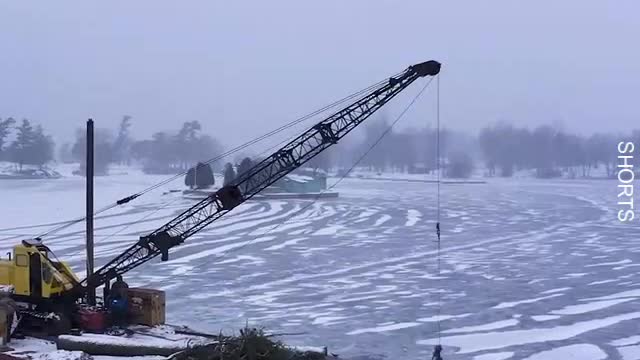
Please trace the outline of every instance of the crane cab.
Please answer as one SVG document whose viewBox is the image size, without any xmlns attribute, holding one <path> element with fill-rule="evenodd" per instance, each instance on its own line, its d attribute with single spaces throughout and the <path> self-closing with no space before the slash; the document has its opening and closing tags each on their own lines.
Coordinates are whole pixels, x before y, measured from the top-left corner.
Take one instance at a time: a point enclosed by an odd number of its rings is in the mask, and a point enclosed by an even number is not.
<svg viewBox="0 0 640 360">
<path fill-rule="evenodd" d="M 18 299 L 26 300 L 30 302 L 37 302 L 56 297 L 72 289 L 80 281 L 66 263 L 51 260 L 53 255 L 48 247 L 37 241 L 24 241 L 20 244 L 13 247 L 13 252 L 8 254 L 8 259 L 0 259 L 0 285 L 8 286 L 13 288 L 13 296 Z"/>
</svg>

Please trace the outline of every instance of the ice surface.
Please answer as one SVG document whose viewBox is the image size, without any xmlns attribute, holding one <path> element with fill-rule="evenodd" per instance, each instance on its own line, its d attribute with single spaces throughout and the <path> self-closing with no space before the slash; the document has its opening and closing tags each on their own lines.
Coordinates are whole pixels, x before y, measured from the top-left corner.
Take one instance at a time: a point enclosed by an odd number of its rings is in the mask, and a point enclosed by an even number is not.
<svg viewBox="0 0 640 360">
<path fill-rule="evenodd" d="M 550 295 L 541 297 L 522 300 L 518 301 L 508 302 L 504 302 L 497 305 L 492 308 L 498 309 L 501 309 L 515 307 L 521 304 L 528 304 L 538 302 L 543 300 L 552 298 L 560 296 L 563 296 L 560 294 L 554 294 Z"/>
<path fill-rule="evenodd" d="M 468 353 L 485 350 L 498 349 L 516 345 L 565 340 L 577 336 L 586 332 L 613 325 L 623 321 L 636 319 L 640 318 L 640 312 L 636 312 L 626 314 L 575 323 L 571 325 L 565 325 L 549 328 L 543 328 L 527 330 L 517 330 L 501 332 L 480 333 L 476 334 L 450 336 L 441 338 L 442 343 L 460 348 L 459 353 Z M 421 340 L 417 344 L 428 345 L 435 345 L 441 340 L 437 339 Z"/>
<path fill-rule="evenodd" d="M 467 317 L 471 315 L 470 313 L 466 313 L 468 314 L 452 315 L 438 315 L 430 317 L 422 318 L 417 319 L 417 321 L 424 322 L 434 322 L 447 320 L 461 318 Z"/>
<path fill-rule="evenodd" d="M 552 314 L 561 315 L 570 315 L 581 314 L 594 311 L 599 310 L 622 303 L 627 302 L 634 299 L 616 299 L 614 300 L 606 300 L 576 305 L 570 305 L 558 310 L 551 311 Z"/>
<path fill-rule="evenodd" d="M 605 296 L 585 299 L 588 300 L 604 300 L 615 299 L 633 297 L 631 298 L 636 298 L 640 297 L 640 289 L 635 289 L 637 290 L 631 290 L 617 293 Z"/>
<path fill-rule="evenodd" d="M 608 279 L 606 280 L 594 281 L 587 284 L 588 285 L 597 285 L 609 283 L 616 282 L 616 280 L 614 279 Z"/>
<path fill-rule="evenodd" d="M 616 346 L 625 346 L 637 344 L 640 344 L 640 335 L 636 335 L 632 336 L 620 339 L 610 342 L 611 345 Z"/>
<path fill-rule="evenodd" d="M 334 323 L 339 320 L 345 319 L 347 317 L 341 316 L 319 316 L 313 320 L 312 324 L 317 325 L 325 325 L 329 324 Z"/>
<path fill-rule="evenodd" d="M 586 265 L 585 267 L 598 267 L 603 266 L 620 265 L 632 263 L 632 260 L 629 259 L 625 259 L 623 260 L 612 262 L 598 263 Z"/>
<path fill-rule="evenodd" d="M 337 225 L 332 225 L 334 226 L 329 226 L 325 228 L 319 230 L 313 233 L 314 236 L 320 236 L 333 235 L 337 234 L 339 230 L 343 228 L 343 226 Z"/>
<path fill-rule="evenodd" d="M 515 319 L 511 319 L 507 320 L 503 320 L 489 323 L 480 325 L 472 326 L 461 327 L 443 331 L 443 333 L 469 333 L 500 329 L 503 328 L 517 325 L 519 322 Z"/>
<path fill-rule="evenodd" d="M 402 323 L 396 323 L 388 325 L 369 328 L 359 329 L 348 332 L 347 335 L 356 335 L 366 333 L 376 333 L 392 331 L 402 329 L 414 327 L 421 325 L 420 323 L 412 322 L 406 322 Z"/>
<path fill-rule="evenodd" d="M 617 348 L 617 350 L 622 358 L 622 360 L 640 360 L 640 346 L 638 345 L 634 345 L 632 346 L 625 346 Z"/>
<path fill-rule="evenodd" d="M 473 358 L 473 360 L 505 360 L 510 358 L 515 354 L 512 352 L 497 352 L 499 353 L 494 353 L 488 354 L 478 355 Z"/>
<path fill-rule="evenodd" d="M 413 226 L 420 221 L 422 215 L 421 212 L 415 209 L 409 209 L 407 212 L 407 220 L 405 224 L 405 226 Z"/>
<path fill-rule="evenodd" d="M 558 288 L 547 290 L 540 293 L 542 294 L 548 294 L 553 293 L 564 292 L 571 289 L 571 287 L 560 287 L 562 288 Z"/>
<path fill-rule="evenodd" d="M 386 215 L 381 215 L 379 219 L 374 223 L 375 228 L 376 227 L 380 226 L 386 222 L 392 219 L 393 218 L 389 215 L 385 214 Z"/>
<path fill-rule="evenodd" d="M 443 225 L 440 274 L 435 239 L 435 187 L 421 183 L 370 181 L 347 178 L 336 188 L 341 198 L 313 202 L 306 200 L 258 200 L 247 202 L 171 251 L 169 262 L 153 261 L 125 275 L 130 285 L 166 289 L 168 322 L 178 324 L 196 324 L 205 332 L 234 331 L 248 323 L 278 332 L 307 334 L 314 344 L 327 345 L 342 356 L 369 355 L 374 358 L 424 358 L 432 346 L 415 344 L 415 340 L 434 337 L 435 320 L 443 320 L 443 330 L 466 329 L 473 332 L 443 334 L 456 341 L 447 345 L 446 360 L 458 360 L 514 352 L 512 358 L 583 342 L 616 352 L 610 343 L 637 333 L 637 322 L 624 320 L 640 299 L 637 260 L 640 249 L 640 226 L 622 226 L 615 217 L 615 181 L 490 180 L 486 185 L 442 186 Z M 84 178 L 69 177 L 56 180 L 0 182 L 0 254 L 5 254 L 17 241 L 43 232 L 58 222 L 84 214 Z M 178 182 L 96 217 L 96 262 L 101 266 L 144 234 L 158 228 L 195 202 L 179 193 L 162 193 L 183 187 Z M 96 178 L 96 209 L 166 178 L 127 170 L 128 174 Z M 47 237 L 44 241 L 79 273 L 84 273 L 84 223 Z M 456 335 L 487 342 L 492 349 L 459 354 L 452 347 L 464 340 Z M 413 322 L 419 325 L 380 332 L 371 331 L 345 337 L 347 332 L 394 325 Z M 516 328 L 487 329 L 481 326 L 517 320 Z M 284 336 L 286 343 L 301 344 L 300 336 Z M 636 343 L 617 347 L 631 353 Z M 513 345 L 501 349 L 503 337 Z"/>
<path fill-rule="evenodd" d="M 545 321 L 554 320 L 560 318 L 560 316 L 554 315 L 535 315 L 530 317 L 536 321 Z"/>
<path fill-rule="evenodd" d="M 607 359 L 607 354 L 597 346 L 589 344 L 576 344 L 561 347 L 550 350 L 540 352 L 524 359 L 525 360 L 551 360 L 555 359 L 570 360 L 600 360 Z"/>
</svg>

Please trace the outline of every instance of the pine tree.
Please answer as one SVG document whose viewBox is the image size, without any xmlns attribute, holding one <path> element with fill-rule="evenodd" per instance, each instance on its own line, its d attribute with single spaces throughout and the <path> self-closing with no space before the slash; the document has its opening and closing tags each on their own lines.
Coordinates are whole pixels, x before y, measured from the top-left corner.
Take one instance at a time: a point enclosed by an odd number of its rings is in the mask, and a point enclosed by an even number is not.
<svg viewBox="0 0 640 360">
<path fill-rule="evenodd" d="M 10 161 L 18 164 L 21 171 L 23 166 L 23 165 L 29 163 L 29 156 L 35 141 L 35 133 L 28 119 L 23 119 L 21 125 L 15 129 L 17 129 L 17 137 L 12 143 L 9 149 L 9 155 Z"/>
<path fill-rule="evenodd" d="M 33 142 L 30 150 L 27 156 L 28 158 L 26 162 L 28 164 L 41 166 L 54 159 L 54 143 L 51 137 L 44 134 L 43 128 L 41 126 L 37 126 L 34 132 L 33 137 Z"/>
<path fill-rule="evenodd" d="M 113 144 L 112 135 L 109 130 L 97 128 L 99 129 L 95 129 L 94 140 L 94 169 L 95 175 L 107 175 L 108 173 L 109 164 L 113 162 L 114 157 L 113 152 L 114 147 Z M 76 140 L 71 150 L 73 158 L 80 163 L 79 173 L 83 175 L 85 174 L 86 164 L 86 145 L 87 147 L 86 132 L 84 129 L 76 129 Z"/>
<path fill-rule="evenodd" d="M 2 121 L 0 118 L 0 160 L 2 160 L 6 157 L 5 154 L 4 148 L 5 142 L 6 137 L 10 134 L 11 130 L 11 127 L 15 124 L 15 120 L 10 117 Z"/>
<path fill-rule="evenodd" d="M 131 127 L 131 116 L 125 115 L 122 119 L 119 128 L 118 134 L 115 141 L 113 145 L 114 147 L 113 154 L 114 158 L 113 160 L 118 162 L 122 165 L 123 164 L 129 164 L 129 160 L 130 158 L 128 154 L 132 143 L 130 136 L 129 128 Z"/>
</svg>

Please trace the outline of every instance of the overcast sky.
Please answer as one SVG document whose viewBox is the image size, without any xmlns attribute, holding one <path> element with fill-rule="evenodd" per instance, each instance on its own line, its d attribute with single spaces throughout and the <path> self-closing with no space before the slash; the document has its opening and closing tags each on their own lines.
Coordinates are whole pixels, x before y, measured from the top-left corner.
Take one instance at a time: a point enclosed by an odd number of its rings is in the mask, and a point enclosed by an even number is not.
<svg viewBox="0 0 640 360">
<path fill-rule="evenodd" d="M 447 127 L 474 130 L 497 120 L 508 120 L 520 125 L 554 123 L 582 133 L 640 128 L 638 92 L 640 81 L 640 4 L 636 1 L 463 1 L 379 1 L 375 0 L 269 1 L 0 1 L 0 117 L 26 117 L 42 124 L 60 141 L 71 138 L 73 131 L 92 116 L 100 127 L 115 127 L 124 113 L 133 116 L 135 136 L 147 136 L 154 131 L 175 128 L 184 121 L 200 120 L 205 130 L 230 146 L 255 136 L 419 62 L 435 58 L 444 64 L 441 77 L 442 121 Z M 433 90 L 407 115 L 405 126 L 434 122 Z M 393 117 L 410 99 L 401 98 L 385 111 Z M 421 86 L 414 86 L 406 92 L 412 97 Z"/>
</svg>

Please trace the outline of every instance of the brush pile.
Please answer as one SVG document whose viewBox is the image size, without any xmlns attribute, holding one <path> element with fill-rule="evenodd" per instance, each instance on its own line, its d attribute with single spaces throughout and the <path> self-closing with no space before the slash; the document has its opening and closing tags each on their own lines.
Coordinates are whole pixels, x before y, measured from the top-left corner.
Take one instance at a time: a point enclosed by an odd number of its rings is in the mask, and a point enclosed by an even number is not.
<svg viewBox="0 0 640 360">
<path fill-rule="evenodd" d="M 294 350 L 287 347 L 278 341 L 273 341 L 269 336 L 265 335 L 262 329 L 249 328 L 240 329 L 240 336 L 225 336 L 221 335 L 216 337 L 217 339 L 211 343 L 194 347 L 173 355 L 168 359 L 175 360 L 324 360 L 328 358 L 322 353 L 306 351 L 304 352 Z"/>
</svg>

